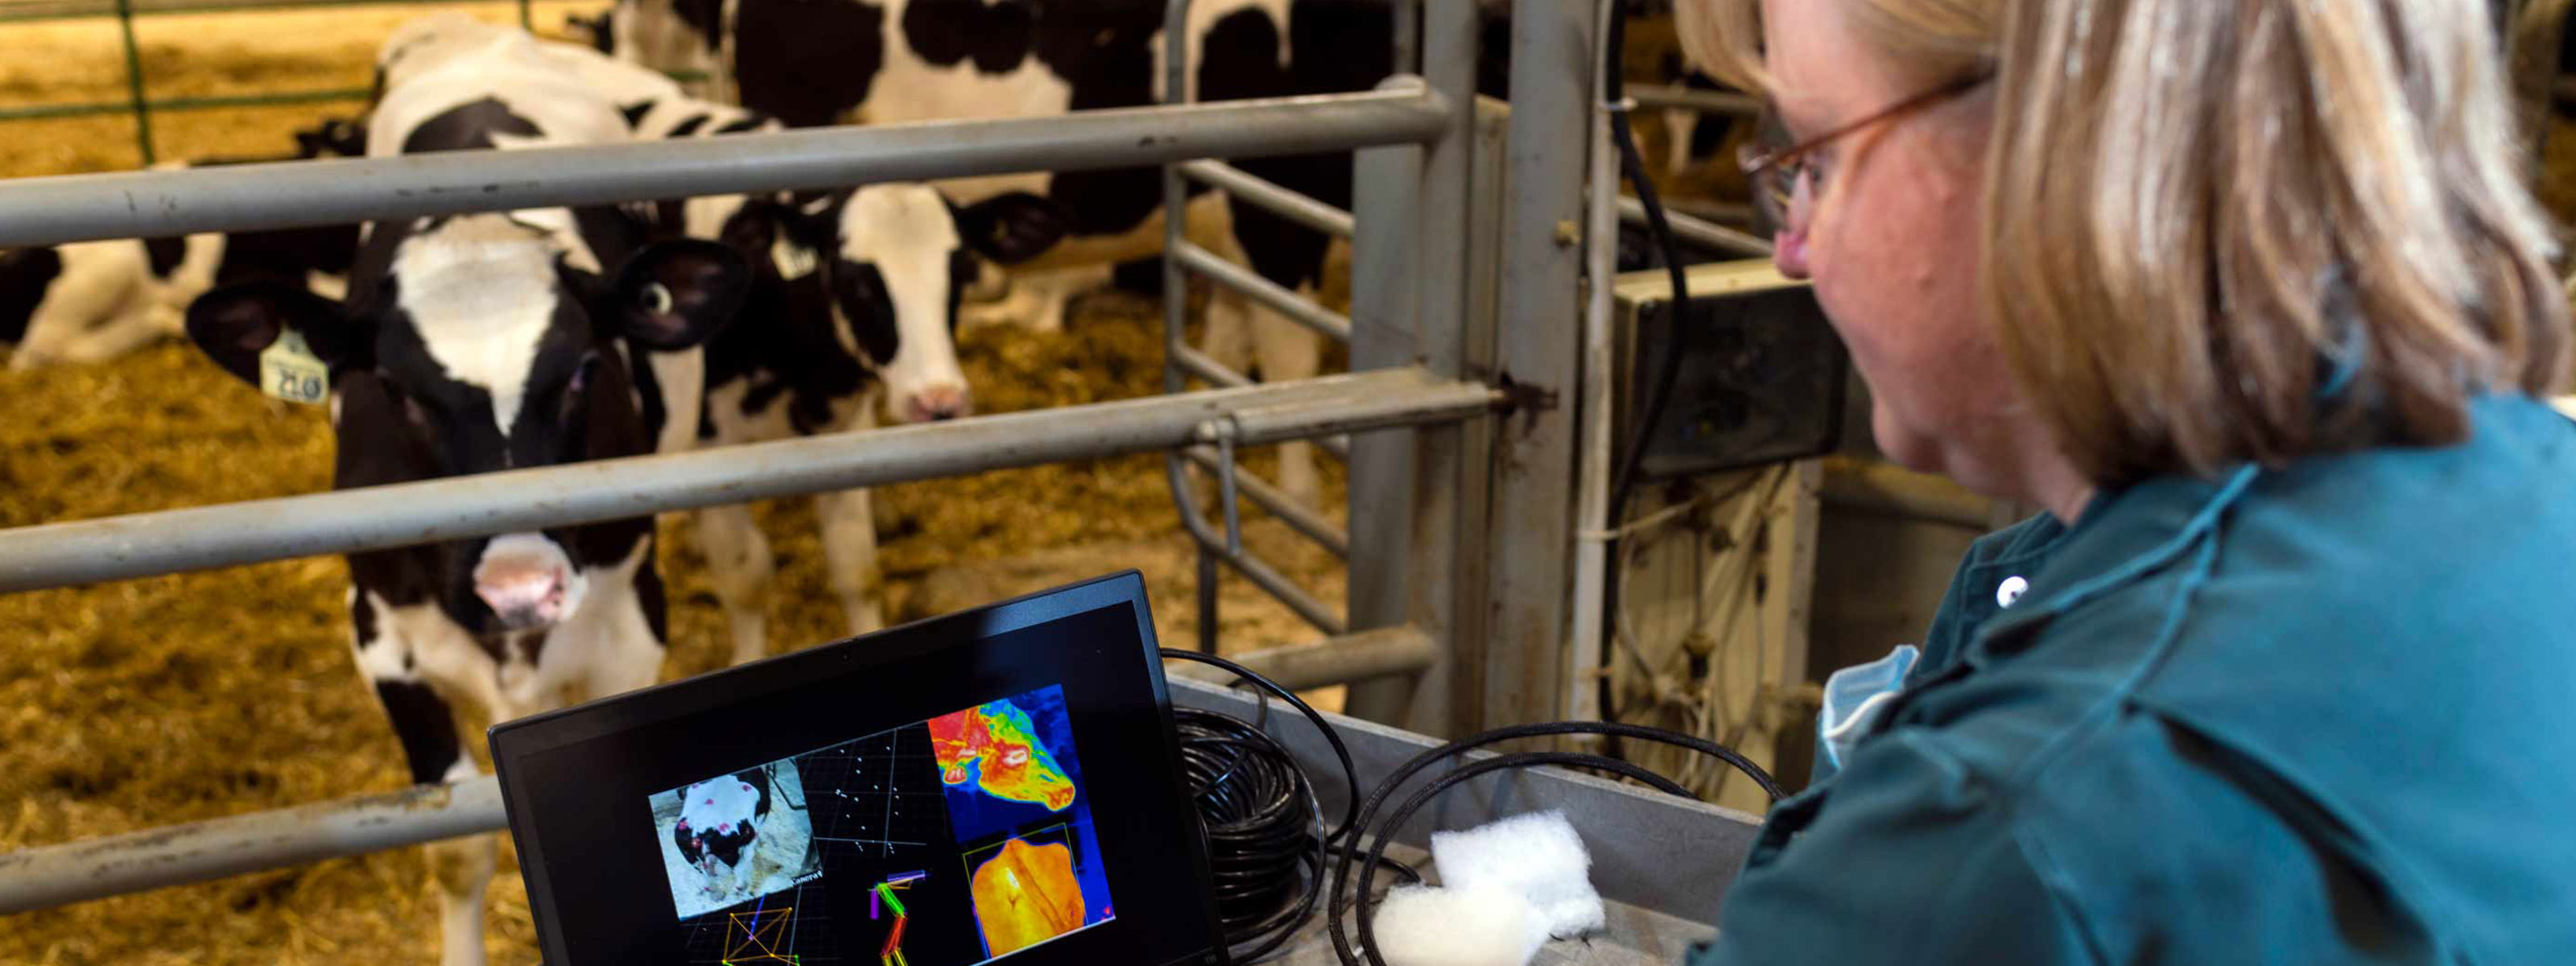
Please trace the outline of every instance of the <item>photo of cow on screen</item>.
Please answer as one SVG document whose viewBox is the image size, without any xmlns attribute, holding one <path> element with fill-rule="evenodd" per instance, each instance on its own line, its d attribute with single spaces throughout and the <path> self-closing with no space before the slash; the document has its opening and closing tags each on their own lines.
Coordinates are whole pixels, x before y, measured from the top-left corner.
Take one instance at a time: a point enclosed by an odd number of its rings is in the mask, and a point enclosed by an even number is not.
<svg viewBox="0 0 2576 966">
<path fill-rule="evenodd" d="M 793 761 L 784 760 L 711 778 L 653 796 L 652 805 L 675 909 L 680 918 L 693 917 L 791 888 L 819 868 L 820 857 L 815 847 L 800 774 Z"/>
</svg>

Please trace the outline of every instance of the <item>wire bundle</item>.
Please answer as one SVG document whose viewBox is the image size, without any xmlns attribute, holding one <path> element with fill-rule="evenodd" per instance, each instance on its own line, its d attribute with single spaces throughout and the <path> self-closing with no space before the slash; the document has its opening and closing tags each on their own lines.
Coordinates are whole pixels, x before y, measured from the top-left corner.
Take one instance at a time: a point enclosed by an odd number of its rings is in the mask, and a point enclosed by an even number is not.
<svg viewBox="0 0 2576 966">
<path fill-rule="evenodd" d="M 1299 887 L 1318 878 L 1323 821 L 1314 788 L 1285 748 L 1269 735 L 1249 723 L 1210 710 L 1175 708 L 1183 777 L 1201 817 L 1208 845 L 1219 921 L 1230 946 L 1289 931 L 1313 907 L 1312 890 Z"/>
<path fill-rule="evenodd" d="M 1333 749 L 1349 793 L 1340 827 L 1327 832 L 1313 784 L 1287 749 L 1265 731 L 1268 703 L 1263 700 L 1261 721 L 1248 723 L 1221 714 L 1195 709 L 1175 709 L 1174 717 L 1181 744 L 1185 782 L 1199 810 L 1207 837 L 1221 923 L 1230 962 L 1251 962 L 1284 945 L 1312 914 L 1322 893 L 1325 853 L 1352 854 L 1347 839 L 1357 825 L 1360 786 L 1347 746 L 1325 718 L 1292 692 L 1234 662 L 1210 654 L 1164 648 L 1161 657 L 1208 664 L 1289 703 L 1312 723 Z M 1419 881 L 1410 868 L 1395 867 L 1402 874 Z"/>
</svg>

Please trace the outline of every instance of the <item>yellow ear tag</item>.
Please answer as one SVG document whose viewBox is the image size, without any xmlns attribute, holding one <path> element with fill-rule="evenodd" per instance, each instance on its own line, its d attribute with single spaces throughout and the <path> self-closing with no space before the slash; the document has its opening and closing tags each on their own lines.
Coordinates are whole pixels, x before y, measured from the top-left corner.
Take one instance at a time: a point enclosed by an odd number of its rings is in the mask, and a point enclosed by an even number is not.
<svg viewBox="0 0 2576 966">
<path fill-rule="evenodd" d="M 813 250 L 795 244 L 784 237 L 774 240 L 772 251 L 773 262 L 782 279 L 794 281 L 814 272 L 818 266 L 818 258 Z"/>
<path fill-rule="evenodd" d="M 307 404 L 322 404 L 327 396 L 329 381 L 328 366 L 312 354 L 301 335 L 292 329 L 284 329 L 277 340 L 260 354 L 259 383 L 264 394 L 284 401 Z"/>
</svg>

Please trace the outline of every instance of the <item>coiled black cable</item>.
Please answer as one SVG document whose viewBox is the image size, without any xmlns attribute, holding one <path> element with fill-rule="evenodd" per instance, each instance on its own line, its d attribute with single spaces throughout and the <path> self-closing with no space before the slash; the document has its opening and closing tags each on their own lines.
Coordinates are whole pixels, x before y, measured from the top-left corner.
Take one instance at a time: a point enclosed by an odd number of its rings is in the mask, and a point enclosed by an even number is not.
<svg viewBox="0 0 2576 966">
<path fill-rule="evenodd" d="M 1436 763 L 1478 747 L 1519 739 L 1571 735 L 1607 735 L 1662 743 L 1710 755 L 1747 775 L 1775 801 L 1785 794 L 1768 773 L 1730 749 L 1690 735 L 1616 722 L 1563 722 L 1496 729 L 1422 753 L 1397 768 L 1361 803 L 1356 767 L 1335 728 L 1294 693 L 1234 662 L 1199 652 L 1164 649 L 1163 657 L 1213 665 L 1296 707 L 1331 745 L 1350 791 L 1341 827 L 1327 831 L 1315 787 L 1289 750 L 1266 731 L 1268 700 L 1253 723 L 1202 709 L 1175 709 L 1184 778 L 1205 826 L 1220 922 L 1230 962 L 1252 962 L 1284 945 L 1314 912 L 1319 897 L 1329 895 L 1329 930 L 1338 959 L 1346 966 L 1386 966 L 1376 949 L 1371 913 L 1374 903 L 1364 884 L 1351 895 L 1351 864 L 1360 863 L 1359 883 L 1369 883 L 1382 867 L 1419 883 L 1419 873 L 1384 856 L 1391 835 L 1442 792 L 1472 779 L 1498 771 L 1548 765 L 1607 772 L 1680 797 L 1695 797 L 1670 780 L 1632 762 L 1595 754 L 1551 751 L 1513 753 L 1480 760 L 1438 777 L 1405 799 L 1381 826 L 1375 819 L 1395 790 Z M 1360 924 L 1355 943 L 1342 918 L 1355 907 Z M 1360 831 L 1377 827 L 1376 841 L 1362 849 Z"/>
<path fill-rule="evenodd" d="M 1320 897 L 1327 853 L 1350 858 L 1356 852 L 1347 841 L 1357 818 L 1361 791 L 1348 750 L 1331 724 L 1295 694 L 1232 661 L 1199 652 L 1162 649 L 1162 657 L 1217 666 L 1264 691 L 1261 719 L 1249 723 L 1210 710 L 1175 708 L 1184 780 L 1205 827 L 1221 929 L 1233 963 L 1253 961 L 1283 945 L 1312 915 Z M 1289 750 L 1265 731 L 1270 695 L 1287 701 L 1314 725 L 1335 751 L 1348 792 L 1341 827 L 1326 831 L 1316 790 Z M 1399 862 L 1387 866 L 1413 882 L 1420 874 Z"/>
</svg>

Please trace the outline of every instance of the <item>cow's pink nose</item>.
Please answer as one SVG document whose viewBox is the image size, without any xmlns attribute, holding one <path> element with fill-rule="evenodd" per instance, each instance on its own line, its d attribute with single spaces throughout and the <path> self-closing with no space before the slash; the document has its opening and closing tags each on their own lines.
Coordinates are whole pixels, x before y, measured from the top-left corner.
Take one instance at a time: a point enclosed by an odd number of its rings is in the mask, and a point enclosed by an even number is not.
<svg viewBox="0 0 2576 966">
<path fill-rule="evenodd" d="M 926 388 L 907 399 L 905 416 L 909 422 L 941 421 L 968 415 L 971 411 L 971 396 L 964 385 L 943 385 Z"/>
<path fill-rule="evenodd" d="M 506 558 L 499 560 L 485 560 L 474 574 L 476 592 L 498 618 L 505 630 L 529 630 L 551 626 L 561 618 L 566 594 L 566 573 L 550 561 Z"/>
</svg>

